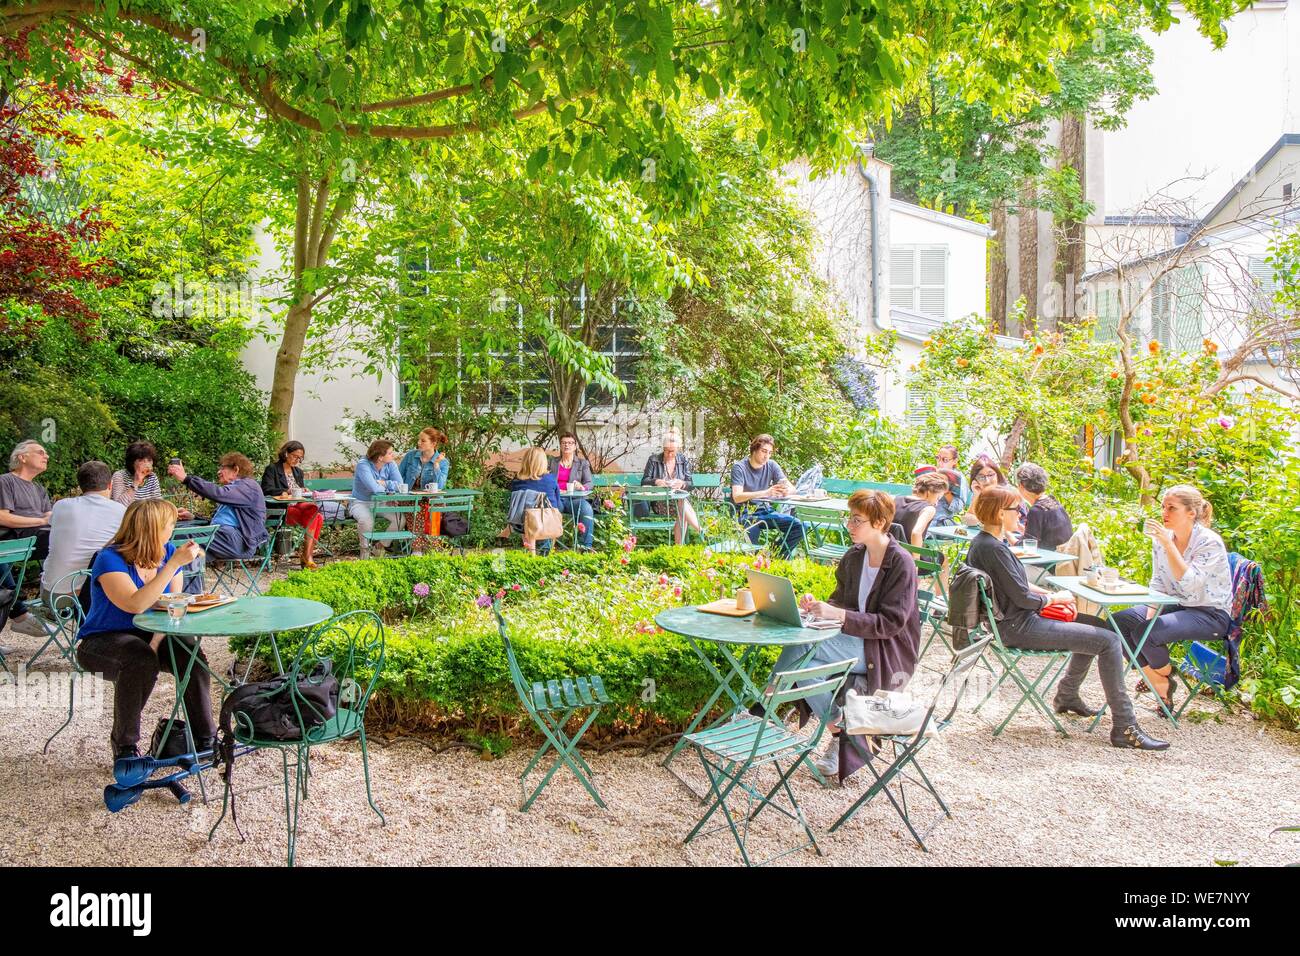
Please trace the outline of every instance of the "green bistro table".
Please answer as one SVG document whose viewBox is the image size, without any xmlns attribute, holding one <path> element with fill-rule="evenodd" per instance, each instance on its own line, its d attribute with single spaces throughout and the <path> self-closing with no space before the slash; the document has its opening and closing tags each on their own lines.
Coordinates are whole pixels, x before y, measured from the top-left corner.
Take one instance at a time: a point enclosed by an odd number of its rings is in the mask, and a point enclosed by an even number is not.
<svg viewBox="0 0 1300 956">
<path fill-rule="evenodd" d="M 772 505 L 782 504 L 795 505 L 805 505 L 822 509 L 837 511 L 847 515 L 849 511 L 848 499 L 841 497 L 814 497 L 798 495 L 791 495 L 783 497 L 757 497 L 749 500 L 756 502 L 763 502 Z"/>
<path fill-rule="evenodd" d="M 715 728 L 762 698 L 764 689 L 760 682 L 767 676 L 752 674 L 753 659 L 761 647 L 783 648 L 794 645 L 809 645 L 808 651 L 795 667 L 803 667 L 817 644 L 841 633 L 839 629 L 827 629 L 796 627 L 756 613 L 747 617 L 732 617 L 699 611 L 693 605 L 664 610 L 655 616 L 655 623 L 666 631 L 683 636 L 717 683 L 716 689 L 663 762 L 684 786 L 698 797 L 691 785 L 671 768 L 672 761 L 685 746 L 686 737 L 695 731 L 724 692 L 731 700 L 734 706 L 705 729 Z M 727 666 L 727 674 L 721 672 L 703 651 L 703 644 L 716 645 Z M 744 648 L 738 658 L 732 649 L 736 647 Z M 738 679 L 739 687 L 731 687 Z"/>
<path fill-rule="evenodd" d="M 570 491 L 564 490 L 560 492 L 560 498 L 569 500 L 578 499 L 584 499 L 595 494 L 597 490 L 591 489 Z M 571 518 L 570 523 L 572 527 L 572 550 L 576 552 L 579 546 L 578 516 L 574 515 L 566 515 L 566 516 Z"/>
<path fill-rule="evenodd" d="M 1158 615 L 1152 616 L 1136 646 L 1130 649 L 1113 618 L 1113 610 L 1139 606 L 1166 606 L 1180 604 L 1180 599 L 1149 589 L 1139 594 L 1111 594 L 1084 585 L 1082 576 L 1064 576 L 1050 575 L 1045 578 L 1045 583 L 1070 592 L 1078 597 L 1095 603 L 1103 609 L 1104 616 L 1119 637 L 1129 661 L 1125 670 L 1125 680 L 1130 671 L 1141 672 L 1139 656 Z M 1158 704 L 1176 729 L 1177 724 L 1174 716 L 1157 695 Z M 1089 732 L 1095 729 L 1106 709 L 1104 702 L 1089 728 Z"/>
<path fill-rule="evenodd" d="M 949 541 L 955 541 L 969 543 L 981 530 L 977 527 L 973 529 L 963 525 L 936 527 L 932 525 L 927 529 L 926 536 Z"/>
<path fill-rule="evenodd" d="M 133 624 L 145 632 L 195 638 L 182 674 L 177 671 L 177 653 L 171 655 L 173 676 L 176 684 L 175 698 L 163 738 L 168 737 L 183 703 L 184 695 L 199 655 L 202 638 L 216 636 L 257 636 L 242 683 L 246 681 L 263 636 L 269 637 L 277 672 L 283 674 L 284 670 L 275 634 L 310 627 L 329 619 L 333 614 L 332 608 L 320 602 L 296 598 L 256 596 L 240 598 L 228 605 L 194 613 L 187 612 L 179 622 L 172 623 L 166 611 L 149 611 L 133 616 Z M 197 751 L 190 723 L 184 727 L 187 743 L 197 762 Z M 201 664 L 220 685 L 224 696 L 234 686 Z M 206 790 L 199 774 L 201 789 L 206 803 Z"/>
<path fill-rule="evenodd" d="M 1034 552 L 1016 556 L 1021 563 L 1028 567 L 1054 568 L 1061 563 L 1078 560 L 1078 556 L 1039 547 Z M 979 528 L 969 534 L 959 533 L 964 530 L 948 526 L 927 528 L 926 538 L 936 538 L 942 541 L 954 541 L 968 545 L 979 532 Z M 1013 554 L 1020 546 L 1011 545 Z"/>
</svg>

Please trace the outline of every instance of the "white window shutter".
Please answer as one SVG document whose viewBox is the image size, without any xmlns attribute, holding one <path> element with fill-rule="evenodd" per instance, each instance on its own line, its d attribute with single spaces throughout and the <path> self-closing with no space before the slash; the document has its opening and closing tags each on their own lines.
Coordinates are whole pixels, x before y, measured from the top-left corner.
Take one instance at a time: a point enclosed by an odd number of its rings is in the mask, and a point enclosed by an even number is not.
<svg viewBox="0 0 1300 956">
<path fill-rule="evenodd" d="M 917 311 L 940 320 L 947 320 L 946 303 L 947 257 L 948 251 L 946 246 L 921 247 L 919 251 L 918 286 L 919 299 Z"/>
<path fill-rule="evenodd" d="M 915 293 L 916 279 L 916 248 L 909 246 L 891 248 L 890 301 L 891 308 L 916 309 Z"/>
</svg>

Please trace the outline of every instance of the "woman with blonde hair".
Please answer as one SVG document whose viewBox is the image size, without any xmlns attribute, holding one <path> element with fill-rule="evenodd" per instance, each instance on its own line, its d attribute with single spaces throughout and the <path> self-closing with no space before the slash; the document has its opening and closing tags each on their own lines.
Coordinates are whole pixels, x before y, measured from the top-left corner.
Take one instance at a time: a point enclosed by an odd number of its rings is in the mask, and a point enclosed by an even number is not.
<svg viewBox="0 0 1300 956">
<path fill-rule="evenodd" d="M 688 491 L 693 485 L 690 460 L 682 452 L 682 433 L 675 427 L 671 427 L 664 432 L 661 452 L 648 457 L 641 482 L 642 486 L 660 487 L 675 491 Z M 677 545 L 684 544 L 687 526 L 701 535 L 700 522 L 689 500 L 683 499 L 674 503 L 675 512 L 674 540 Z M 667 515 L 666 504 L 655 503 L 649 507 L 657 514 Z M 641 504 L 636 507 L 645 510 L 647 505 Z"/>
<path fill-rule="evenodd" d="M 177 519 L 177 509 L 169 501 L 136 499 L 126 511 L 117 534 L 92 562 L 90 582 L 91 605 L 78 634 L 77 662 L 89 673 L 99 673 L 115 684 L 113 727 L 111 741 L 115 759 L 138 755 L 141 715 L 161 668 L 187 665 L 194 640 L 176 635 L 150 634 L 135 627 L 133 617 L 152 608 L 164 592 L 181 593 L 184 567 L 203 553 L 193 541 L 175 548 L 169 541 Z M 199 651 L 200 666 L 193 670 L 184 698 L 185 714 L 200 752 L 212 749 L 217 728 L 212 715 L 209 680 L 205 656 Z"/>
<path fill-rule="evenodd" d="M 515 492 L 525 491 L 542 493 L 553 507 L 559 509 L 561 504 L 558 485 L 555 475 L 550 471 L 545 450 L 535 446 L 528 449 L 523 456 L 517 478 L 512 482 L 510 489 L 513 498 Z M 532 553 L 537 553 L 537 542 L 526 536 L 522 539 L 524 547 Z M 548 539 L 542 542 L 541 554 L 549 553 L 551 543 Z M 522 516 L 518 523 L 512 522 L 517 530 L 523 531 Z M 527 506 L 532 506 L 537 495 L 531 495 Z"/>
<path fill-rule="evenodd" d="M 1147 687 L 1160 696 L 1172 714 L 1175 684 L 1167 645 L 1183 641 L 1218 641 L 1224 639 L 1232 627 L 1232 578 L 1226 548 L 1220 536 L 1210 528 L 1214 509 L 1196 487 L 1182 483 L 1171 487 L 1162 494 L 1162 521 L 1147 520 L 1145 531 L 1153 540 L 1151 589 L 1180 599 L 1178 605 L 1130 608 L 1115 614 L 1115 622 L 1131 649 L 1136 647 L 1152 618 L 1156 618 L 1139 654 Z"/>
</svg>

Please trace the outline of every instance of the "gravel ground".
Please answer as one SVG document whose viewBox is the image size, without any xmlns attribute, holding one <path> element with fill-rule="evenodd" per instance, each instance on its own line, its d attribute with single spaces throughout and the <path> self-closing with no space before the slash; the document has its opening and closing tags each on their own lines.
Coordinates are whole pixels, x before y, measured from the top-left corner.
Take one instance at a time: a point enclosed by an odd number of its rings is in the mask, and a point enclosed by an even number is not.
<svg viewBox="0 0 1300 956">
<path fill-rule="evenodd" d="M 824 832 L 867 785 L 855 776 L 844 789 L 824 789 L 802 771 L 793 785 L 826 855 L 803 850 L 778 861 L 786 865 L 1017 865 L 1214 865 L 1217 860 L 1268 866 L 1300 861 L 1300 839 L 1271 829 L 1300 822 L 1300 736 L 1264 725 L 1247 715 L 1225 715 L 1213 701 L 1197 702 L 1205 717 L 1168 730 L 1149 699 L 1139 703 L 1139 717 L 1148 731 L 1168 733 L 1174 746 L 1162 755 L 1111 749 L 1103 726 L 1093 735 L 1077 720 L 1064 740 L 1024 708 L 999 738 L 990 734 L 1012 703 L 1004 695 L 976 714 L 968 710 L 922 754 L 922 764 L 953 812 L 930 833 L 928 854 L 915 847 L 888 801 L 877 797 L 834 835 Z M 599 864 L 736 865 L 741 860 L 726 831 L 682 844 L 702 809 L 660 762 L 663 756 L 629 748 L 587 756 L 609 809 L 599 810 L 567 771 L 559 772 L 528 814 L 520 814 L 518 780 L 532 747 L 519 747 L 500 760 L 485 760 L 464 748 L 435 754 L 422 743 L 403 739 L 385 745 L 372 740 L 371 764 L 377 802 L 388 820 L 384 827 L 366 804 L 359 745 L 340 743 L 313 751 L 310 798 L 300 812 L 298 864 Z M 209 775 L 210 805 L 197 798 L 183 808 L 165 791 L 154 790 L 119 814 L 106 813 L 100 790 L 112 780 L 107 741 L 111 724 L 111 685 L 96 682 L 102 690 L 42 756 L 41 744 L 62 720 L 63 703 L 19 705 L 0 693 L 0 861 L 13 865 L 283 865 L 285 848 L 284 807 L 278 756 L 265 752 L 237 763 L 238 815 L 246 843 L 227 819 L 210 844 L 206 834 L 220 813 L 219 780 Z M 791 820 L 765 811 L 750 832 L 751 853 L 760 860 L 799 842 Z M 172 703 L 172 681 L 161 678 L 145 713 L 145 735 Z M 5 630 L 0 643 L 18 646 L 14 668 L 39 642 Z M 673 765 L 701 787 L 705 781 L 696 759 L 686 753 Z M 231 657 L 219 640 L 204 646 L 215 668 L 227 667 Z M 912 789 L 919 818 L 930 819 L 925 795 Z M 1085 699 L 1102 702 L 1095 677 L 1085 687 Z M 927 665 L 942 666 L 942 655 L 932 649 Z M 46 658 L 40 669 L 59 672 Z"/>
</svg>

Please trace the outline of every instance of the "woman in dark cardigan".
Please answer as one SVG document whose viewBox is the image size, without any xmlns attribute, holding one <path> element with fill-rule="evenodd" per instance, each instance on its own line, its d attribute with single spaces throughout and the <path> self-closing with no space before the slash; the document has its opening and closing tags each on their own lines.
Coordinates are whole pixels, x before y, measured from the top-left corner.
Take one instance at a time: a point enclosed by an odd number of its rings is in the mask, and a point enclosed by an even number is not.
<svg viewBox="0 0 1300 956">
<path fill-rule="evenodd" d="M 276 460 L 265 468 L 261 481 L 262 490 L 268 498 L 294 499 L 307 494 L 304 476 L 300 466 L 305 456 L 305 448 L 300 442 L 290 441 L 281 446 Z M 285 524 L 304 527 L 305 532 L 299 557 L 304 569 L 313 569 L 317 567 L 313 559 L 314 549 L 322 531 L 324 518 L 318 506 L 310 502 L 299 501 L 286 506 Z"/>
<path fill-rule="evenodd" d="M 882 491 L 860 490 L 850 495 L 845 523 L 854 544 L 836 566 L 836 589 L 827 602 L 818 601 L 810 594 L 802 598 L 801 607 L 819 617 L 842 621 L 842 633 L 818 644 L 804 667 L 855 658 L 850 674 L 861 675 L 868 695 L 879 689 L 898 690 L 906 686 L 917 667 L 920 644 L 920 624 L 917 595 L 917 572 L 914 559 L 888 533 L 896 512 L 892 496 Z M 840 709 L 828 694 L 808 701 L 814 712 L 829 725 L 833 736 L 816 765 L 827 776 L 839 774 L 842 780 L 862 765 L 861 755 L 849 747 L 843 769 L 839 760 Z M 796 668 L 808 647 L 803 645 L 785 648 L 777 661 L 773 672 Z"/>
<path fill-rule="evenodd" d="M 664 435 L 661 453 L 649 455 L 644 469 L 641 484 L 645 486 L 665 488 L 676 491 L 688 490 L 693 486 L 690 461 L 681 451 L 681 433 L 675 428 L 670 428 Z M 674 541 L 679 545 L 684 543 L 687 525 L 701 535 L 701 527 L 697 516 L 689 500 L 675 501 L 676 523 L 674 527 Z M 667 514 L 666 504 L 655 503 L 650 506 L 657 514 Z M 637 505 L 644 511 L 646 505 Z"/>
</svg>

